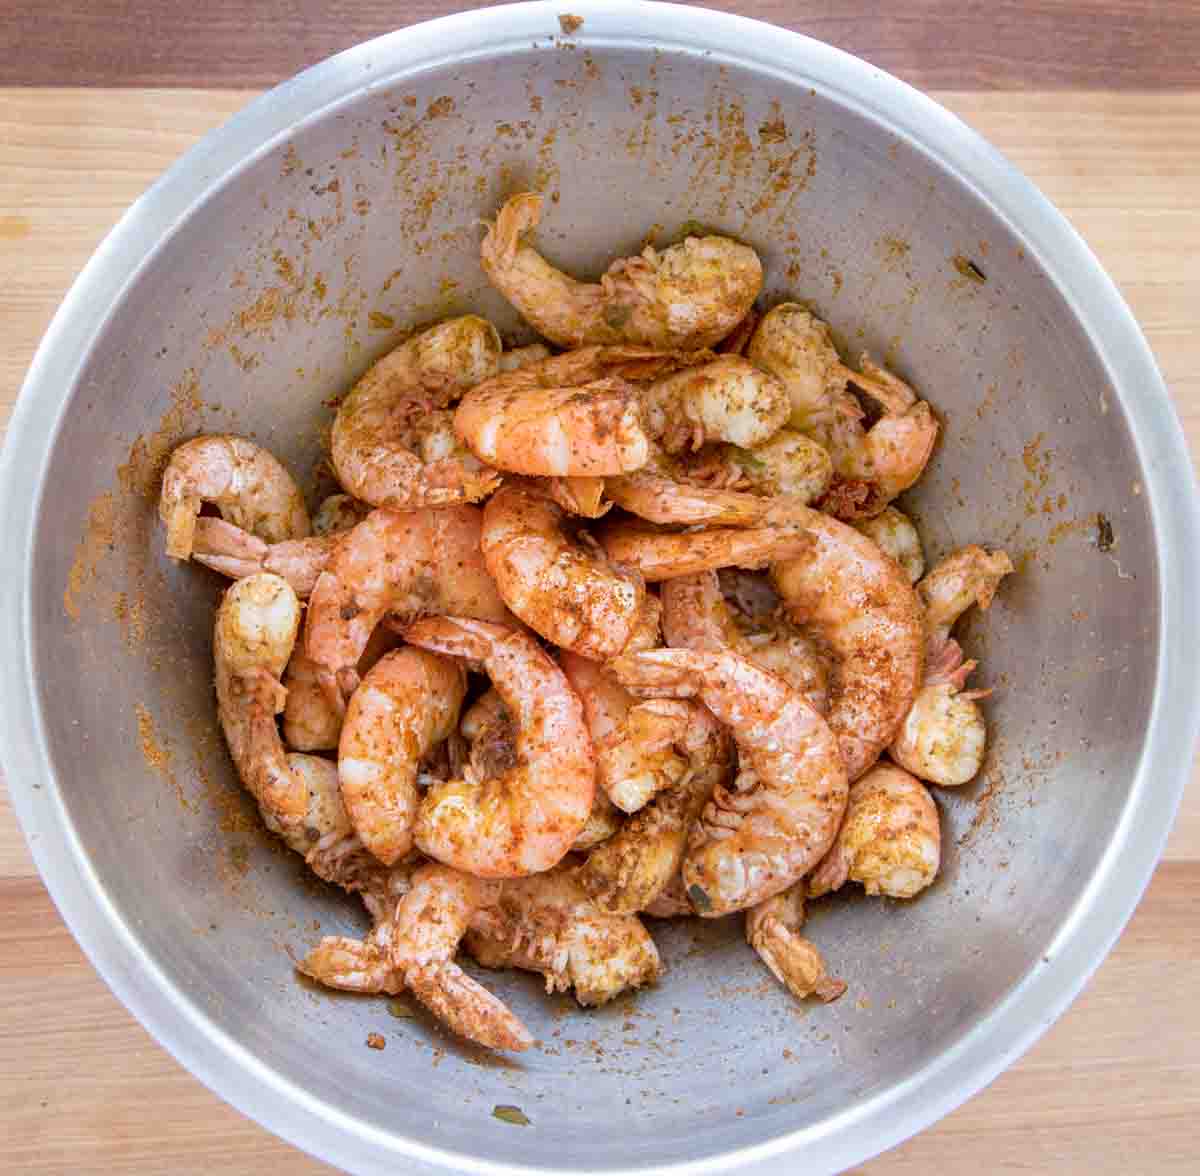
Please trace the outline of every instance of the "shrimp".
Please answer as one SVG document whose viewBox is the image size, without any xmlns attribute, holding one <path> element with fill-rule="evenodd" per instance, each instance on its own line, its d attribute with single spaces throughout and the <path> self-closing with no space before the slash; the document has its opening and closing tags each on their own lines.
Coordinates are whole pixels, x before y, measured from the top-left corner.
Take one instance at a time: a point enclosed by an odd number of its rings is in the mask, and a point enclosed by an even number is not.
<svg viewBox="0 0 1200 1176">
<path fill-rule="evenodd" d="M 482 666 L 516 724 L 515 765 L 500 775 L 485 778 L 472 773 L 430 787 L 420 805 L 415 832 L 416 845 L 429 856 L 486 878 L 513 877 L 549 869 L 565 855 L 582 831 L 592 808 L 595 770 L 593 755 L 580 703 L 563 674 L 529 634 L 506 626 L 462 618 L 429 618 L 405 630 L 408 643 Z"/>
<path fill-rule="evenodd" d="M 269 572 L 285 578 L 299 597 L 305 599 L 310 596 L 317 578 L 327 565 L 337 539 L 336 535 L 314 535 L 299 539 L 268 543 L 250 532 L 219 518 L 203 516 L 194 520 L 191 558 L 229 578 L 240 579 L 263 572 Z"/>
<path fill-rule="evenodd" d="M 646 594 L 642 576 L 613 564 L 599 548 L 586 548 L 568 538 L 563 528 L 565 512 L 544 496 L 536 486 L 508 483 L 484 507 L 481 544 L 485 564 L 507 606 L 526 624 L 557 646 L 594 658 L 606 658 L 623 650 L 637 621 Z"/>
<path fill-rule="evenodd" d="M 870 538 L 880 549 L 899 563 L 909 578 L 910 583 L 916 584 L 924 574 L 925 562 L 920 537 L 912 521 L 899 510 L 888 505 L 882 512 L 872 518 L 858 520 L 852 523 L 856 530 Z"/>
<path fill-rule="evenodd" d="M 647 467 L 639 471 L 605 480 L 605 491 L 611 502 L 647 521 L 657 524 L 751 526 L 761 521 L 768 509 L 767 500 L 742 491 L 695 485 L 685 478 L 679 478 L 668 472 Z"/>
<path fill-rule="evenodd" d="M 541 219 L 542 196 L 528 192 L 512 196 L 500 210 L 481 243 L 481 263 L 489 279 L 539 334 L 561 347 L 574 348 L 591 343 L 631 342 L 670 348 L 711 346 L 729 334 L 749 311 L 762 286 L 762 265 L 753 249 L 727 238 L 717 236 L 691 237 L 660 252 L 648 247 L 639 256 L 614 261 L 597 285 L 579 282 L 553 267 L 521 240 Z"/>
<path fill-rule="evenodd" d="M 232 435 L 203 435 L 181 445 L 174 449 L 163 476 L 159 512 L 167 530 L 166 547 L 168 556 L 181 561 L 192 555 L 196 522 L 204 502 L 215 506 L 226 521 L 269 543 L 306 538 L 310 533 L 310 523 L 303 497 L 291 475 L 272 454 L 248 439 Z"/>
<path fill-rule="evenodd" d="M 910 899 L 933 882 L 940 864 L 940 824 L 936 805 L 925 786 L 907 771 L 883 762 L 854 783 L 850 791 L 845 818 L 832 848 L 808 879 L 808 894 L 815 897 L 841 887 L 847 879 L 861 883 L 868 894 Z"/>
<path fill-rule="evenodd" d="M 481 910 L 498 901 L 498 886 L 433 862 L 418 868 L 390 916 L 380 921 L 366 941 L 327 936 L 299 966 L 302 972 L 326 986 L 360 992 L 394 994 L 408 989 L 440 1020 L 456 1033 L 489 1048 L 523 1051 L 533 1044 L 533 1037 L 521 1021 L 497 998 L 466 974 L 454 960 L 460 941 Z"/>
<path fill-rule="evenodd" d="M 338 409 L 331 433 L 332 464 L 343 487 L 356 497 L 375 506 L 397 508 L 447 505 L 480 500 L 493 490 L 500 480 L 493 470 L 470 467 L 453 454 L 425 462 L 413 452 L 420 439 L 419 423 L 429 416 L 430 407 L 443 407 L 470 387 L 496 374 L 502 345 L 494 326 L 478 316 L 469 315 L 443 322 L 405 340 L 377 362 L 356 383 Z"/>
<path fill-rule="evenodd" d="M 667 375 L 644 387 L 641 394 L 649 431 L 669 453 L 698 449 L 707 442 L 720 440 L 746 449 L 769 441 L 787 420 L 789 407 L 788 393 L 779 381 L 739 356 L 725 355 L 707 363 Z"/>
<path fill-rule="evenodd" d="M 681 700 L 653 699 L 661 708 L 675 708 L 676 733 L 674 747 L 688 768 L 679 780 L 654 796 L 610 838 L 591 852 L 579 873 L 580 882 L 599 908 L 610 913 L 635 913 L 650 906 L 681 869 L 689 833 L 715 788 L 727 782 L 732 762 L 731 741 L 711 713 L 703 707 Z"/>
<path fill-rule="evenodd" d="M 845 993 L 847 984 L 830 976 L 821 954 L 813 944 L 799 934 L 805 922 L 805 885 L 800 881 L 786 890 L 747 910 L 745 920 L 746 939 L 777 979 L 799 1000 L 814 995 L 824 1003 L 835 1001 Z"/>
<path fill-rule="evenodd" d="M 719 446 L 688 471 L 691 481 L 731 490 L 741 490 L 768 497 L 788 496 L 810 504 L 823 497 L 829 488 L 833 477 L 833 464 L 829 453 L 816 441 L 796 429 L 784 426 L 770 440 L 750 448 L 728 445 Z"/>
<path fill-rule="evenodd" d="M 280 677 L 291 653 L 300 623 L 300 601 L 285 580 L 267 572 L 238 581 L 226 592 L 217 611 L 213 641 L 218 715 L 234 764 L 245 787 L 257 801 L 267 828 L 291 838 L 299 835 L 309 810 L 309 791 L 302 777 L 289 766 L 275 719 L 285 700 Z"/>
<path fill-rule="evenodd" d="M 569 514 L 590 518 L 601 518 L 610 510 L 613 503 L 604 500 L 606 482 L 604 478 L 590 477 L 554 477 L 545 479 L 542 484 L 549 497 Z"/>
<path fill-rule="evenodd" d="M 975 603 L 985 610 L 989 606 L 1001 579 L 1013 569 L 1006 552 L 989 553 L 973 545 L 960 550 L 941 562 L 916 587 L 926 611 L 925 680 L 888 751 L 897 763 L 920 778 L 941 786 L 957 786 L 969 782 L 980 770 L 986 750 L 986 724 L 977 701 L 990 695 L 990 690 L 964 690 L 965 682 L 978 663 L 964 660 L 960 645 L 948 635 L 961 613 Z"/>
<path fill-rule="evenodd" d="M 701 651 L 671 649 L 645 651 L 616 659 L 610 666 L 620 682 L 636 692 L 669 697 L 698 697 L 730 731 L 739 751 L 740 772 L 731 789 L 719 785 L 703 812 L 683 862 L 683 876 L 691 903 L 702 916 L 716 917 L 751 906 L 787 888 L 810 870 L 831 846 L 846 805 L 847 777 L 833 732 L 807 700 L 783 681 L 729 650 Z"/>
<path fill-rule="evenodd" d="M 768 584 L 755 582 L 755 591 L 772 602 L 770 609 L 744 618 L 749 631 L 745 631 L 726 602 L 717 573 L 710 571 L 668 580 L 662 585 L 663 625 L 668 646 L 715 651 L 727 646 L 763 669 L 778 675 L 806 697 L 822 716 L 828 713 L 828 666 L 812 640 L 778 615 L 779 599 Z M 739 584 L 749 574 L 738 573 Z"/>
<path fill-rule="evenodd" d="M 550 358 L 552 352 L 543 344 L 535 343 L 506 350 L 500 355 L 498 363 L 499 371 L 504 372 L 513 371 Z"/>
<path fill-rule="evenodd" d="M 921 607 L 904 571 L 869 539 L 847 525 L 816 511 L 789 511 L 792 521 L 803 525 L 814 546 L 804 557 L 774 564 L 771 579 L 791 620 L 802 629 L 812 631 L 832 653 L 834 661 L 828 721 L 837 738 L 850 781 L 862 775 L 894 737 L 915 696 L 921 679 L 923 638 Z"/>
<path fill-rule="evenodd" d="M 671 879 L 655 899 L 648 904 L 641 913 L 664 919 L 693 916 L 695 912 L 688 900 L 681 869 Z"/>
<path fill-rule="evenodd" d="M 573 990 L 578 1003 L 587 1006 L 603 1004 L 625 989 L 656 981 L 663 967 L 653 940 L 636 916 L 607 914 L 595 905 L 579 883 L 577 867 L 561 865 L 548 872 L 502 882 L 498 902 L 479 912 L 465 940 L 466 949 L 485 967 L 514 966 L 543 974 L 547 992 Z"/>
<path fill-rule="evenodd" d="M 606 521 L 598 530 L 597 537 L 610 558 L 617 563 L 636 568 L 648 582 L 656 582 L 717 568 L 732 566 L 755 569 L 800 556 L 812 547 L 812 541 L 804 529 L 789 525 L 676 531 L 664 529 L 638 520 L 621 518 Z"/>
<path fill-rule="evenodd" d="M 421 649 L 403 648 L 384 655 L 367 673 L 349 700 L 338 746 L 338 770 L 344 804 L 355 829 L 366 848 L 385 864 L 391 865 L 410 851 L 418 802 L 417 779 L 419 761 L 456 728 L 466 689 L 466 675 L 460 664 Z"/>
<path fill-rule="evenodd" d="M 369 505 L 346 493 L 336 493 L 328 496 L 322 501 L 312 519 L 312 531 L 315 536 L 334 535 L 351 529 L 365 518 L 373 508 Z"/>
<path fill-rule="evenodd" d="M 333 556 L 313 589 L 305 631 L 305 653 L 320 669 L 325 681 L 347 698 L 358 683 L 357 666 L 374 629 L 385 616 L 394 612 L 407 621 L 426 614 L 449 613 L 499 622 L 511 618 L 484 564 L 479 544 L 482 516 L 478 508 L 465 505 L 438 510 L 398 511 L 377 510 L 339 539 Z"/>
<path fill-rule="evenodd" d="M 840 518 L 872 517 L 919 478 L 931 455 L 939 427 L 929 405 L 901 380 L 863 355 L 858 373 L 841 362 L 827 324 L 796 303 L 775 306 L 761 321 L 746 351 L 749 359 L 784 384 L 791 400 L 790 424 L 814 438 L 830 453 L 836 478 L 825 502 Z M 882 408 L 882 415 L 869 430 L 862 425 L 863 409 L 848 388 L 851 384 Z"/>
</svg>

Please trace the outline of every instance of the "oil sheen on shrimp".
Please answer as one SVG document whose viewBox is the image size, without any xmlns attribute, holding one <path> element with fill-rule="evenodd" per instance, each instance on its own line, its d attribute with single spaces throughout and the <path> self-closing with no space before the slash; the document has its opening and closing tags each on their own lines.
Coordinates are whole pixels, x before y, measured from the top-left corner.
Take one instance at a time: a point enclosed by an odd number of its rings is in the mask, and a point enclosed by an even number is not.
<svg viewBox="0 0 1200 1176">
<path fill-rule="evenodd" d="M 518 618 L 555 645 L 592 658 L 605 658 L 620 652 L 629 640 L 646 595 L 641 575 L 613 564 L 600 548 L 573 541 L 564 530 L 565 512 L 533 485 L 508 483 L 491 498 L 484 508 L 481 543 L 485 564 L 506 604 Z"/>
<path fill-rule="evenodd" d="M 481 777 L 466 771 L 462 777 L 431 785 L 420 805 L 415 833 L 416 844 L 426 855 L 484 878 L 515 877 L 548 869 L 563 858 L 583 830 L 592 808 L 595 771 L 593 755 L 579 700 L 561 671 L 529 634 L 511 627 L 460 618 L 439 617 L 419 622 L 404 632 L 409 644 L 462 659 L 486 672 L 516 726 L 515 764 L 497 777 Z"/>
<path fill-rule="evenodd" d="M 417 781 L 419 761 L 455 730 L 466 689 L 466 676 L 461 664 L 421 649 L 402 648 L 385 655 L 369 670 L 349 700 L 338 746 L 338 769 L 343 799 L 351 822 L 366 848 L 388 866 L 410 852 L 418 803 Z"/>
<path fill-rule="evenodd" d="M 458 455 L 434 453 L 426 462 L 414 451 L 420 445 L 421 422 L 429 420 L 431 408 L 443 408 L 469 388 L 497 373 L 502 344 L 494 327 L 479 316 L 467 315 L 439 324 L 409 338 L 374 364 L 351 390 L 338 409 L 331 435 L 331 458 L 340 482 L 352 495 L 375 506 L 397 508 L 449 505 L 483 499 L 499 482 L 495 472 L 464 461 Z"/>
<path fill-rule="evenodd" d="M 814 897 L 839 888 L 848 879 L 863 884 L 868 894 L 910 899 L 933 882 L 940 864 L 940 825 L 937 808 L 925 786 L 907 771 L 887 763 L 881 763 L 852 785 L 844 821 L 832 848 L 808 880 L 808 893 Z"/>
<path fill-rule="evenodd" d="M 616 659 L 611 665 L 620 682 L 636 692 L 662 696 L 699 698 L 729 730 L 739 751 L 740 773 L 731 788 L 718 787 L 703 814 L 683 863 L 683 876 L 691 903 L 702 916 L 716 917 L 756 904 L 793 884 L 819 861 L 833 841 L 846 804 L 847 778 L 834 734 L 808 701 L 780 679 L 729 650 L 712 651 L 649 650 Z"/>
<path fill-rule="evenodd" d="M 305 630 L 305 653 L 320 668 L 326 680 L 347 698 L 358 682 L 357 667 L 373 631 L 388 613 L 410 620 L 423 615 L 445 613 L 497 621 L 510 616 L 484 564 L 480 543 L 482 515 L 478 508 L 466 505 L 435 510 L 395 511 L 377 510 L 339 540 L 333 557 L 313 588 Z"/>
<path fill-rule="evenodd" d="M 163 476 L 159 512 L 167 530 L 166 551 L 172 559 L 187 559 L 192 555 L 194 531 L 202 505 L 207 503 L 216 507 L 224 520 L 270 544 L 307 537 L 312 530 L 303 497 L 291 475 L 273 455 L 247 438 L 231 435 L 203 435 L 175 448 Z"/>
<path fill-rule="evenodd" d="M 615 260 L 598 283 L 582 283 L 557 270 L 521 239 L 540 222 L 543 197 L 529 191 L 511 197 L 500 210 L 480 246 L 482 266 L 493 285 L 507 298 L 538 333 L 561 347 L 576 348 L 586 344 L 631 342 L 667 348 L 707 348 L 729 334 L 750 309 L 762 286 L 762 266 L 753 250 L 726 237 L 691 237 L 660 252 L 648 247 L 639 256 Z"/>
</svg>

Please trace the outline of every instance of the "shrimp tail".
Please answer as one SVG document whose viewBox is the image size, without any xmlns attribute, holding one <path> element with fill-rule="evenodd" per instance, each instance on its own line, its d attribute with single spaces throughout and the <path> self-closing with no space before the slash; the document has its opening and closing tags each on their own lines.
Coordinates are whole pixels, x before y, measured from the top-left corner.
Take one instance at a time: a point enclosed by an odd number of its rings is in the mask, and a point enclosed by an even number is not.
<svg viewBox="0 0 1200 1176">
<path fill-rule="evenodd" d="M 402 979 L 378 950 L 368 942 L 340 936 L 325 936 L 308 956 L 296 966 L 299 972 L 327 987 L 359 993 L 397 995 L 406 987 Z"/>
<path fill-rule="evenodd" d="M 407 986 L 435 1017 L 461 1036 L 486 1047 L 521 1052 L 534 1044 L 534 1037 L 517 1016 L 500 1000 L 467 974 L 455 962 L 444 962 L 433 966 L 409 968 L 405 977 Z"/>
<path fill-rule="evenodd" d="M 815 945 L 787 926 L 784 921 L 772 914 L 755 920 L 752 911 L 747 917 L 747 940 L 776 978 L 798 999 L 814 996 L 826 1004 L 841 998 L 847 988 L 846 983 L 829 975 L 822 957 Z"/>
</svg>

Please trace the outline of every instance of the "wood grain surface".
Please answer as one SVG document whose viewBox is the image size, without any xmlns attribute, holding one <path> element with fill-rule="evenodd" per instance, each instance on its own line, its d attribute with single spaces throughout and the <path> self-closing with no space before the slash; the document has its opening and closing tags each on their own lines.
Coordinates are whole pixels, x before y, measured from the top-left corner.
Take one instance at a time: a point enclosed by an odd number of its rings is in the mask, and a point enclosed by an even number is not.
<svg viewBox="0 0 1200 1176">
<path fill-rule="evenodd" d="M 1200 1109 L 1200 1024 L 1194 996 L 1200 988 L 1200 781 L 1194 781 L 1156 877 L 1116 949 L 1062 1020 L 1016 1065 L 943 1122 L 858 1170 L 874 1176 L 944 1172 L 1193 1173 L 1200 1171 L 1200 1149 L 1193 1124 Z M 330 1172 L 224 1105 L 160 1049 L 100 982 L 59 919 L 35 873 L 4 792 L 0 790 L 0 1131 L 6 1172 L 37 1173 L 250 1173 L 277 1162 L 293 1176 Z M 1005 151 L 1068 215 L 1115 278 L 1145 329 L 1180 410 L 1195 459 L 1200 459 L 1200 277 L 1194 261 L 1200 254 L 1200 93 L 958 92 L 935 95 Z M 62 295 L 103 234 L 156 175 L 204 132 L 244 104 L 250 93 L 184 90 L 19 88 L 0 91 L 0 418 L 5 420 L 38 340 Z M 329 46 L 309 41 L 302 52 L 313 58 Z M 260 5 L 259 13 L 312 6 Z M 138 10 L 106 1 L 93 10 Z M 10 4 L 0 36 L 12 38 Z M 1139 5 L 1097 5 L 1133 14 Z M 155 9 L 168 15 L 185 6 L 165 3 Z M 244 43 L 257 47 L 258 32 L 248 31 Z M 12 53 L 0 53 L 11 78 Z"/>
</svg>

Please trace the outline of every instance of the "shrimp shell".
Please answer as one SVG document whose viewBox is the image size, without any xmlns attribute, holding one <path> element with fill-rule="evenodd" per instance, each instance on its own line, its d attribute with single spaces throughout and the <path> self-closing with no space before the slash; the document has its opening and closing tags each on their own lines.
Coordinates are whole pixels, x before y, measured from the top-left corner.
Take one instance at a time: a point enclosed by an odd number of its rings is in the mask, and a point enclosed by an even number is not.
<svg viewBox="0 0 1200 1176">
<path fill-rule="evenodd" d="M 747 910 L 745 921 L 746 939 L 777 979 L 799 1000 L 813 995 L 826 1004 L 841 997 L 846 991 L 847 984 L 830 976 L 820 952 L 813 944 L 799 934 L 805 922 L 804 886 L 803 881 Z"/>
<path fill-rule="evenodd" d="M 317 578 L 327 565 L 337 540 L 337 535 L 314 535 L 303 538 L 270 543 L 223 519 L 201 516 L 195 520 L 191 559 L 232 579 L 242 579 L 261 572 L 269 572 L 285 578 L 301 599 L 307 599 L 311 594 Z"/>
</svg>

